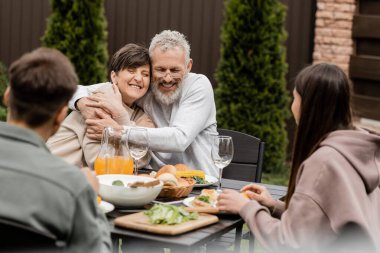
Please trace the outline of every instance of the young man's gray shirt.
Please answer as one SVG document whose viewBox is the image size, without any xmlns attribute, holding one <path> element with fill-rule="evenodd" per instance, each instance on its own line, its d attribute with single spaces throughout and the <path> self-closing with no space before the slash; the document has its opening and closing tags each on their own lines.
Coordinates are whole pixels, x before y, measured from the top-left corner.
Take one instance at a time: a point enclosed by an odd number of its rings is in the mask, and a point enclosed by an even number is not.
<svg viewBox="0 0 380 253">
<path fill-rule="evenodd" d="M 61 159 L 52 155 L 48 150 L 43 141 L 36 133 L 31 130 L 9 125 L 0 121 L 0 152 L 1 156 L 0 163 L 0 217 L 7 218 L 53 234 L 59 239 L 66 242 L 68 252 L 111 252 L 111 240 L 107 221 L 103 213 L 99 209 L 96 202 L 96 195 L 83 174 L 78 168 L 68 164 Z"/>
</svg>

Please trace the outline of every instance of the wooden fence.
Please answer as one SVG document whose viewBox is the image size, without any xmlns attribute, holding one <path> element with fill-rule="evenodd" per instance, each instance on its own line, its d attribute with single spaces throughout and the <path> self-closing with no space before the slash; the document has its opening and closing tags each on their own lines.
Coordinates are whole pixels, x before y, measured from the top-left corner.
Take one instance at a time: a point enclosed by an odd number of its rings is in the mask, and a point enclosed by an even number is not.
<svg viewBox="0 0 380 253">
<path fill-rule="evenodd" d="M 220 28 L 223 20 L 224 0 L 105 0 L 105 7 L 108 24 L 108 47 L 110 55 L 123 45 L 130 42 L 137 42 L 148 46 L 152 36 L 164 29 L 170 29 L 177 30 L 185 34 L 191 43 L 191 54 L 194 61 L 193 71 L 206 74 L 215 85 L 213 75 L 219 58 L 220 44 Z M 40 46 L 40 39 L 46 29 L 46 20 L 51 11 L 48 0 L 0 0 L 0 60 L 8 66 L 13 61 L 26 52 Z M 311 62 L 313 43 L 315 0 L 281 0 L 288 8 L 286 27 L 289 36 L 286 44 L 288 51 L 287 59 L 289 66 L 288 79 L 292 80 L 300 69 Z M 289 89 L 292 89 L 292 83 L 289 81 Z"/>
<path fill-rule="evenodd" d="M 353 37 L 355 41 L 356 49 L 355 55 L 351 56 L 349 73 L 352 80 L 355 94 L 353 98 L 355 113 L 358 116 L 378 120 L 380 120 L 380 29 L 380 1 L 376 0 L 360 0 L 359 3 L 358 13 L 354 16 L 353 25 Z"/>
<path fill-rule="evenodd" d="M 191 45 L 191 56 L 194 60 L 193 71 L 204 74 L 209 77 L 213 85 L 216 85 L 214 74 L 220 54 L 220 28 L 223 20 L 224 0 L 105 0 L 105 8 L 108 25 L 108 49 L 110 56 L 119 48 L 126 43 L 135 42 L 148 45 L 152 36 L 164 29 L 178 30 L 186 35 Z M 48 0 L 0 0 L 0 60 L 8 66 L 12 62 L 26 52 L 40 46 L 40 39 L 46 29 L 46 20 L 51 12 Z M 299 70 L 312 62 L 316 0 L 279 0 L 287 6 L 286 28 L 288 35 L 286 43 L 287 51 L 288 73 L 287 77 L 289 94 L 293 88 L 293 80 Z M 292 143 L 294 128 L 294 119 L 289 119 L 287 126 L 289 143 Z"/>
</svg>

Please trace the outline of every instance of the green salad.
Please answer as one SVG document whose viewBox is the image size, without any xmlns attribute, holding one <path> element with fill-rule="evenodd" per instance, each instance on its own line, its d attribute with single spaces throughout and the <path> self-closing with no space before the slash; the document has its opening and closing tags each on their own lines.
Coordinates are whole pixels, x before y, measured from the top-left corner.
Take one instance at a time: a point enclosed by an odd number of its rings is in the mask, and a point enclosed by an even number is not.
<svg viewBox="0 0 380 253">
<path fill-rule="evenodd" d="M 200 195 L 197 199 L 206 203 L 207 203 L 211 204 L 210 197 L 208 196 Z"/>
<path fill-rule="evenodd" d="M 198 213 L 194 212 L 189 213 L 191 212 L 186 211 L 183 207 L 173 205 L 165 204 L 155 204 L 151 209 L 145 212 L 145 214 L 149 217 L 149 221 L 153 224 L 164 224 L 173 225 L 182 223 L 190 220 L 194 220 L 198 218 Z"/>
<path fill-rule="evenodd" d="M 206 179 L 202 179 L 204 178 L 198 176 L 194 176 L 193 178 L 196 182 L 196 184 L 208 184 L 209 183 Z"/>
</svg>

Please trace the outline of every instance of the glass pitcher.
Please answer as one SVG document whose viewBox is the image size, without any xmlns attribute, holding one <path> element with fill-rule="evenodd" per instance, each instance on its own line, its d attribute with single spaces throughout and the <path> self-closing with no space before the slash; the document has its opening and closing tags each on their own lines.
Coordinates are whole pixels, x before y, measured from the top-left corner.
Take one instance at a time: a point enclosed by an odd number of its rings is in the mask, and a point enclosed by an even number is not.
<svg viewBox="0 0 380 253">
<path fill-rule="evenodd" d="M 117 129 L 110 127 L 106 127 L 103 131 L 102 140 L 100 150 L 94 164 L 95 173 L 98 175 L 105 174 L 133 174 L 133 161 L 131 157 L 129 152 L 128 147 L 125 136 L 126 136 L 126 131 Z"/>
</svg>

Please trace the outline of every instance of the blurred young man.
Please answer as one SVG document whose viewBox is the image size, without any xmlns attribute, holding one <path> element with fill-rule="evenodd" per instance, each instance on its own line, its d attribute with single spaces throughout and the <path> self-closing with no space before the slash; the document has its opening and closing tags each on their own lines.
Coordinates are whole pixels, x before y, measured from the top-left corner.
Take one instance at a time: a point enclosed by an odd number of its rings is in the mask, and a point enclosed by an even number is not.
<svg viewBox="0 0 380 253">
<path fill-rule="evenodd" d="M 150 165 L 155 171 L 165 164 L 183 163 L 191 168 L 204 170 L 209 175 L 217 176 L 218 172 L 211 158 L 211 145 L 208 138 L 217 134 L 216 111 L 212 86 L 207 77 L 200 74 L 190 73 L 192 66 L 192 60 L 190 56 L 190 46 L 184 35 L 176 31 L 165 30 L 153 37 L 149 49 L 152 64 L 152 79 L 151 90 L 143 99 L 139 101 L 145 112 L 151 116 L 157 128 L 153 129 L 147 128 L 150 148 L 153 152 Z M 103 84 L 81 87 L 71 101 L 70 106 L 74 109 L 74 102 L 85 118 L 91 118 L 94 109 L 87 105 L 87 98 L 80 99 L 89 94 Z M 90 137 L 99 139 L 103 128 L 101 124 L 95 125 L 91 119 L 91 127 L 86 128 Z"/>
<path fill-rule="evenodd" d="M 40 48 L 32 52 L 24 55 L 10 66 L 9 73 L 9 85 L 4 96 L 4 101 L 8 106 L 8 114 L 7 123 L 0 122 L 0 217 L 12 220 L 39 230 L 52 233 L 61 241 L 66 242 L 67 252 L 111 252 L 110 236 L 106 219 L 97 206 L 95 193 L 84 174 L 77 168 L 52 155 L 45 145 L 45 141 L 56 132 L 67 113 L 67 103 L 75 91 L 78 80 L 73 67 L 68 59 L 61 53 L 54 49 Z"/>
</svg>

